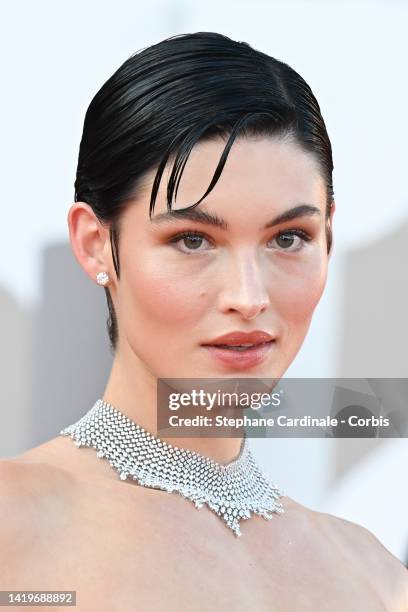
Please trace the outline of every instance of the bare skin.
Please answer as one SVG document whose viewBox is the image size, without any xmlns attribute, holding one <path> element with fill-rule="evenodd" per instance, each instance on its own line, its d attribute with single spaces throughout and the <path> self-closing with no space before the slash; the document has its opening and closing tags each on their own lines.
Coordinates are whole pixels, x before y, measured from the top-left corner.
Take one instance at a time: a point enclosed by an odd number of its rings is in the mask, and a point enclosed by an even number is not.
<svg viewBox="0 0 408 612">
<path fill-rule="evenodd" d="M 404 612 L 408 609 L 408 571 L 369 531 L 362 527 L 327 514 L 312 511 L 286 496 L 282 498 L 286 512 L 267 521 L 257 515 L 241 523 L 242 535 L 239 539 L 205 506 L 199 510 L 178 494 L 142 487 L 133 481 L 122 482 L 106 460 L 97 459 L 94 449 L 87 448 L 77 449 L 70 438 L 57 437 L 12 459 L 0 461 L 0 588 L 4 590 L 76 590 L 77 610 L 88 610 L 132 612 L 136 609 L 174 612 L 216 610 L 274 612 L 312 611 L 339 612 L 383 611 Z"/>
</svg>

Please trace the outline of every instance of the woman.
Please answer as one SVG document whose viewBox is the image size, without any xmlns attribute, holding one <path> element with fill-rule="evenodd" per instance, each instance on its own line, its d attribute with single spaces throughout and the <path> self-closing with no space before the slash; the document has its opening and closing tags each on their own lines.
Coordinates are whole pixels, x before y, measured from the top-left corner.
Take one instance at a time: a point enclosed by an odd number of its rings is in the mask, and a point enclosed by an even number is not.
<svg viewBox="0 0 408 612">
<path fill-rule="evenodd" d="M 306 508 L 272 485 L 249 460 L 241 470 L 246 437 L 156 437 L 156 382 L 162 378 L 280 378 L 298 354 L 325 286 L 332 245 L 333 200 L 331 147 L 319 106 L 309 86 L 291 67 L 242 43 L 216 33 L 201 32 L 171 37 L 130 57 L 100 89 L 87 110 L 78 161 L 75 199 L 68 216 L 70 239 L 75 256 L 87 275 L 105 289 L 109 312 L 108 329 L 114 361 L 104 393 L 85 416 L 45 443 L 1 464 L 1 589 L 75 590 L 78 610 L 253 610 L 408 611 L 406 568 L 364 527 Z M 198 500 L 199 512 L 190 501 L 210 491 L 210 482 L 199 471 L 201 460 L 215 481 L 213 492 L 226 496 L 235 515 Z M 195 496 L 172 489 L 167 467 L 183 470 L 181 456 L 191 467 Z M 228 498 L 218 475 L 237 461 L 241 471 L 228 472 L 232 493 Z M 160 440 L 164 444 L 157 464 L 152 458 Z M 136 464 L 136 449 L 146 448 L 142 464 Z M 161 489 L 148 480 L 150 471 L 161 479 Z M 258 489 L 251 489 L 248 474 L 256 480 Z"/>
</svg>

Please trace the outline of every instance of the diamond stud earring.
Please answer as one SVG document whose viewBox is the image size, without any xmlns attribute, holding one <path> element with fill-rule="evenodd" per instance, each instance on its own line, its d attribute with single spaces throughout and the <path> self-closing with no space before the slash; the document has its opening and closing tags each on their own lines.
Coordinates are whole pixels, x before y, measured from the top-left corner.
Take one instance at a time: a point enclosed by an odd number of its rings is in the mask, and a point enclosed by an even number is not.
<svg viewBox="0 0 408 612">
<path fill-rule="evenodd" d="M 96 276 L 97 283 L 104 286 L 105 285 L 108 283 L 109 279 L 109 277 L 107 273 L 105 272 L 99 272 Z"/>
</svg>

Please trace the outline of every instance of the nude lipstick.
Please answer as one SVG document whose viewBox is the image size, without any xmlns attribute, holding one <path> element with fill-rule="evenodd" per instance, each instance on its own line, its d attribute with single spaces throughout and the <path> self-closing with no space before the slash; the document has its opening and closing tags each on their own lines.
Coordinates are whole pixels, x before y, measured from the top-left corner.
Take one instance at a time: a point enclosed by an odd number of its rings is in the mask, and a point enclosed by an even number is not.
<svg viewBox="0 0 408 612">
<path fill-rule="evenodd" d="M 275 338 L 266 331 L 257 330 L 251 332 L 235 331 L 225 334 L 202 344 L 202 345 L 216 360 L 236 369 L 242 370 L 256 365 L 262 362 L 269 354 L 275 342 Z"/>
</svg>

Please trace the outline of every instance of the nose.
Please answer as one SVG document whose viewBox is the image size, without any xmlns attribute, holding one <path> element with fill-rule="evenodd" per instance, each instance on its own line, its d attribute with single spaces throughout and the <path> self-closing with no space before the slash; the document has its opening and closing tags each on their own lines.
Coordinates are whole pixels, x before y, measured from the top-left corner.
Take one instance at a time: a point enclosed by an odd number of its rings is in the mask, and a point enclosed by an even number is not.
<svg viewBox="0 0 408 612">
<path fill-rule="evenodd" d="M 219 308 L 225 314 L 233 312 L 237 312 L 246 320 L 250 320 L 255 319 L 258 315 L 266 310 L 271 303 L 260 266 L 253 256 L 243 255 L 241 257 L 234 260 L 234 264 L 231 269 L 227 271 L 223 289 L 219 295 Z"/>
</svg>

